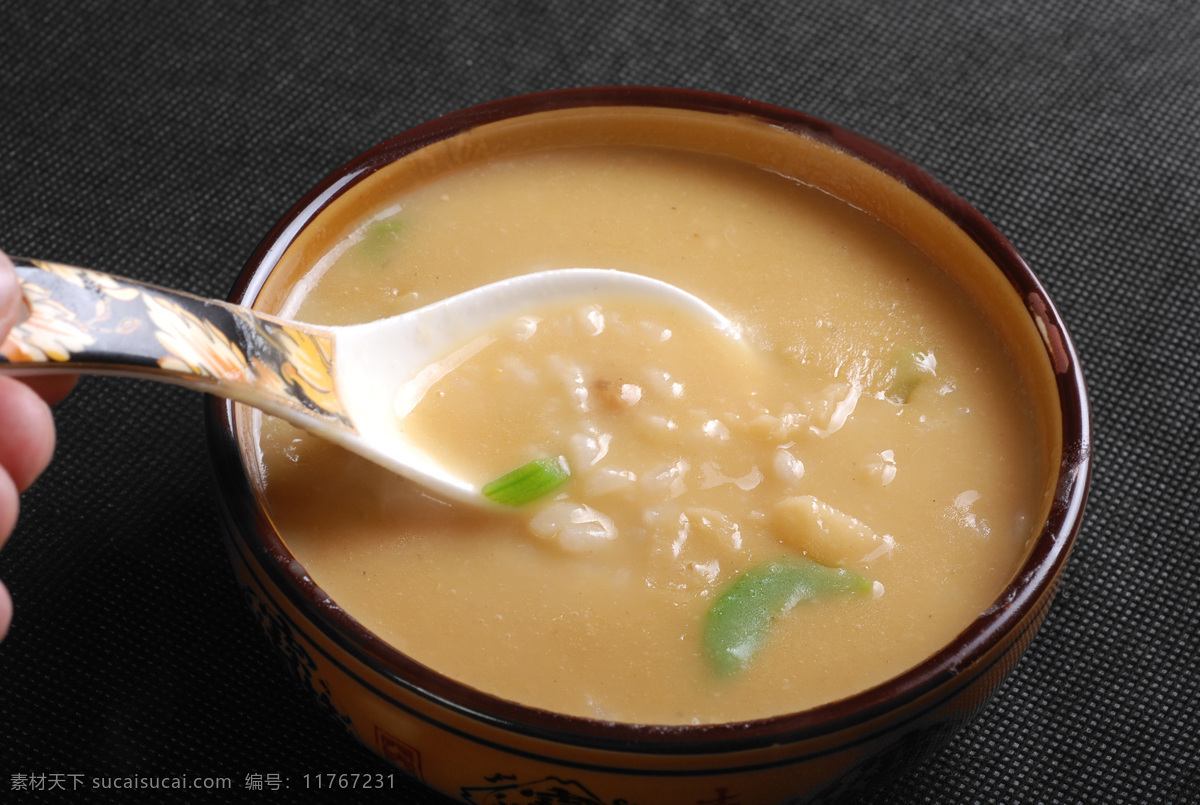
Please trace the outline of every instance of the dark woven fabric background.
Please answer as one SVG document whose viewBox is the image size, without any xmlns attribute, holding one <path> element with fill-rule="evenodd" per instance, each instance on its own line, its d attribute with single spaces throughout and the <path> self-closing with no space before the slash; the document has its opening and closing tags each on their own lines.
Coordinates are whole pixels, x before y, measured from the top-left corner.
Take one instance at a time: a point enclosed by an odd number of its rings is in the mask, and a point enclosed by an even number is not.
<svg viewBox="0 0 1200 805">
<path fill-rule="evenodd" d="M 408 127 L 470 104 L 542 89 L 607 84 L 673 85 L 740 95 L 795 108 L 875 138 L 924 166 L 993 220 L 1038 271 L 1071 327 L 1089 380 L 1099 441 L 1089 511 L 1058 600 L 1029 652 L 980 718 L 940 755 L 871 797 L 869 803 L 1200 803 L 1200 699 L 1197 658 L 1200 589 L 1197 280 L 1200 275 L 1200 13 L 1194 3 L 1103 0 L 1095 3 L 787 2 L 126 2 L 7 0 L 0 7 L 0 249 L 119 273 L 207 295 L 224 295 L 257 242 L 304 191 L 354 154 Z M 274 803 L 306 801 L 298 779 L 305 773 L 387 770 L 322 715 L 290 680 L 240 599 L 218 537 L 199 395 L 136 380 L 88 379 L 57 411 L 61 442 L 52 468 L 24 498 L 18 531 L 0 555 L 0 573 L 16 599 L 16 620 L 0 651 L 0 800 L 18 803 L 71 797 L 10 790 L 16 774 L 151 775 L 284 775 L 293 788 L 232 797 Z M 390 799 L 420 805 L 444 800 L 405 783 Z"/>
</svg>

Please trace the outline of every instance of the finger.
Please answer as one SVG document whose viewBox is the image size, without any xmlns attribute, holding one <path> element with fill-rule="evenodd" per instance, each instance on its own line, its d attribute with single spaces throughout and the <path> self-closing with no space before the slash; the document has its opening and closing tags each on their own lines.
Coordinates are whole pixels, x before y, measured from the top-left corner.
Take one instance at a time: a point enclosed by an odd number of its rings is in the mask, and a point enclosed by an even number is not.
<svg viewBox="0 0 1200 805">
<path fill-rule="evenodd" d="M 18 319 L 23 304 L 23 299 L 11 261 L 4 253 L 0 251 L 0 341 L 5 336 Z"/>
<path fill-rule="evenodd" d="M 3 640 L 9 630 L 12 618 L 12 602 L 10 594 L 4 585 L 0 582 L 0 640 Z"/>
<path fill-rule="evenodd" d="M 7 541 L 15 526 L 19 510 L 19 491 L 13 481 L 6 472 L 0 470 L 0 548 Z"/>
<path fill-rule="evenodd" d="M 10 258 L 0 251 L 0 342 L 21 317 L 22 295 Z M 77 375 L 36 375 L 22 378 L 23 382 L 36 391 L 48 404 L 53 405 L 68 396 L 76 384 Z"/>
<path fill-rule="evenodd" d="M 16 486 L 6 472 L 0 471 L 0 548 L 4 545 L 14 529 L 19 509 L 19 494 Z M 0 582 L 0 641 L 7 634 L 12 617 L 12 602 L 8 590 Z"/>
<path fill-rule="evenodd" d="M 5 470 L 19 492 L 28 488 L 47 466 L 52 456 L 55 442 L 54 422 L 49 407 L 31 388 L 12 378 L 0 375 L 0 467 Z"/>
<path fill-rule="evenodd" d="M 20 434 L 12 435 L 32 418 L 35 427 L 43 432 L 32 435 L 35 456 L 26 456 L 15 462 L 24 475 L 35 469 L 34 478 L 45 466 L 40 452 L 45 450 L 45 417 L 36 411 L 36 406 L 31 404 L 29 391 L 15 395 L 15 408 L 20 414 L 12 421 L 0 410 L 0 455 L 7 449 L 7 442 L 22 442 L 25 437 Z M 0 340 L 16 322 L 23 302 L 10 259 L 0 251 Z M 0 458 L 0 465 L 5 467 L 7 471 L 0 471 L 0 547 L 4 544 L 14 529 L 19 507 L 19 488 Z M 12 619 L 12 601 L 8 590 L 0 582 L 0 641 L 6 636 Z M 53 448 L 53 425 L 51 421 L 49 440 L 51 453 Z M 0 390 L 0 400 L 14 395 Z M 15 385 L 15 381 L 0 378 Z"/>
<path fill-rule="evenodd" d="M 79 376 L 69 374 L 55 375 L 44 375 L 24 376 L 19 379 L 33 390 L 49 405 L 54 405 L 66 398 L 73 391 Z"/>
</svg>

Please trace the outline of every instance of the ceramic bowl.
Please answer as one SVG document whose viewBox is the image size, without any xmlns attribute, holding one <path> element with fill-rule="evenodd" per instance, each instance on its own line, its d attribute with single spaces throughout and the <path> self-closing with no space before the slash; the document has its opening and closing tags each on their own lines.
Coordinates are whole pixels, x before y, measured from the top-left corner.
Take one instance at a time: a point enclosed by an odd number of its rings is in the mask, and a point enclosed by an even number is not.
<svg viewBox="0 0 1200 805">
<path fill-rule="evenodd" d="M 1019 570 L 991 607 L 941 651 L 884 684 L 815 709 L 743 723 L 649 728 L 561 715 L 498 699 L 434 672 L 391 648 L 336 606 L 285 548 L 255 488 L 251 414 L 239 405 L 213 400 L 208 422 L 229 551 L 247 601 L 292 670 L 332 718 L 377 753 L 429 786 L 466 802 L 735 803 L 741 805 L 832 799 L 914 766 L 978 713 L 1027 648 L 1046 613 L 1081 522 L 1091 467 L 1089 410 L 1079 364 L 1064 324 L 1040 283 L 1010 244 L 978 212 L 917 167 L 877 143 L 800 113 L 747 100 L 693 91 L 645 88 L 602 88 L 558 91 L 504 100 L 453 113 L 399 135 L 351 161 L 310 192 L 269 235 L 249 262 L 230 300 L 270 310 L 316 257 L 311 232 L 337 229 L 370 178 L 383 170 L 397 183 L 438 170 L 446 157 L 536 148 L 541 142 L 629 142 L 674 145 L 737 156 L 825 190 L 881 219 L 944 266 L 986 308 L 1027 374 L 1060 460 L 1043 525 Z"/>
</svg>

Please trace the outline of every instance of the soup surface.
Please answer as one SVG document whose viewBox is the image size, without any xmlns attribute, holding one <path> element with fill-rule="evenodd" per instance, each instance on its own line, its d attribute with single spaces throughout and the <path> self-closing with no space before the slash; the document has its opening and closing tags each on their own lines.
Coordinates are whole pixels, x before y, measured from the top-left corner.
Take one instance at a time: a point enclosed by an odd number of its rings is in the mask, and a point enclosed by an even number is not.
<svg viewBox="0 0 1200 805">
<path fill-rule="evenodd" d="M 285 313 L 314 323 L 347 324 L 400 313 L 496 279 L 548 268 L 605 267 L 655 275 L 705 299 L 741 327 L 740 341 L 663 307 L 615 297 L 533 312 L 494 333 L 414 404 L 405 426 L 456 470 L 481 483 L 535 459 L 552 459 L 571 473 L 561 487 L 511 512 L 483 513 L 446 504 L 368 462 L 268 417 L 261 428 L 261 459 L 267 504 L 290 549 L 334 601 L 396 648 L 450 677 L 509 699 L 559 712 L 624 722 L 677 724 L 744 720 L 807 709 L 883 682 L 941 648 L 988 606 L 1011 577 L 1042 513 L 1046 461 L 1020 375 L 977 309 L 930 260 L 877 221 L 820 191 L 749 164 L 658 148 L 598 147 L 551 150 L 475 163 L 404 190 L 328 254 L 298 287 Z M 809 583 L 813 567 L 843 574 L 844 584 Z"/>
</svg>

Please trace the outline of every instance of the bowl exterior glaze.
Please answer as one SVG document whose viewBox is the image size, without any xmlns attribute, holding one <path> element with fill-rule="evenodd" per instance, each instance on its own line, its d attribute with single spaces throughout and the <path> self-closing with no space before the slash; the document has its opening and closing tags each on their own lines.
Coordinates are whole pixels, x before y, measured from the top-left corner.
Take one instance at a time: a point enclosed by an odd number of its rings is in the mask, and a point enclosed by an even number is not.
<svg viewBox="0 0 1200 805">
<path fill-rule="evenodd" d="M 490 123 L 558 111 L 625 107 L 676 110 L 764 122 L 785 136 L 833 150 L 856 169 L 879 175 L 923 201 L 998 268 L 997 276 L 1024 306 L 1022 313 L 1041 335 L 1039 347 L 1050 369 L 1061 415 L 1061 462 L 1046 522 L 1020 571 L 991 608 L 949 646 L 914 669 L 861 694 L 802 713 L 740 724 L 670 727 L 613 724 L 553 714 L 497 699 L 436 674 L 386 646 L 331 602 L 284 547 L 258 497 L 243 461 L 246 409 L 219 399 L 209 403 L 209 431 L 227 546 L 246 601 L 295 677 L 312 691 L 320 707 L 369 748 L 420 781 L 463 802 L 746 805 L 835 800 L 907 770 L 934 751 L 984 706 L 1027 648 L 1047 612 L 1082 517 L 1091 467 L 1090 419 L 1082 375 L 1067 331 L 1041 285 L 1007 241 L 976 211 L 915 166 L 876 143 L 795 112 L 740 99 L 689 91 L 646 88 L 604 88 L 551 92 L 488 104 L 441 118 L 378 146 L 336 172 L 292 210 L 259 247 L 230 298 L 251 305 L 292 240 L 332 201 L 363 178 L 420 149 Z M 846 190 L 853 195 L 863 182 L 849 181 Z"/>
</svg>

